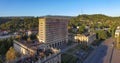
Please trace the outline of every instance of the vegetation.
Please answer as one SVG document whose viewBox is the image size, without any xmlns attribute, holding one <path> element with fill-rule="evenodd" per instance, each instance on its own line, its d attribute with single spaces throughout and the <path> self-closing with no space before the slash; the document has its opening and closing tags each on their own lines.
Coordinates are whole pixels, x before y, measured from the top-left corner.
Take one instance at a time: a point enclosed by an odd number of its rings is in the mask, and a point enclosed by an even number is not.
<svg viewBox="0 0 120 63">
<path fill-rule="evenodd" d="M 86 31 L 85 26 L 89 26 L 91 31 L 94 31 L 95 33 L 96 29 L 102 29 L 109 28 L 108 32 L 109 32 L 111 36 L 114 36 L 114 31 L 115 33 L 116 26 L 120 25 L 119 20 L 120 22 L 120 17 L 112 17 L 100 14 L 89 15 L 83 14 L 84 15 L 80 15 L 76 17 L 72 18 L 71 19 L 69 23 L 68 29 L 69 33 L 84 33 Z M 38 27 L 38 17 L 11 17 L 13 18 L 7 17 L 0 17 L 0 29 L 3 30 L 17 31 L 22 30 L 28 30 L 32 29 L 36 27 Z M 73 30 L 78 29 L 75 31 Z"/>
<path fill-rule="evenodd" d="M 69 40 L 68 39 L 67 45 L 69 45 L 67 46 L 72 45 L 73 41 Z"/>
<path fill-rule="evenodd" d="M 0 42 L 0 55 L 2 55 L 3 53 L 3 56 L 12 45 L 13 47 L 13 38 L 11 37 L 12 38 L 5 39 L 1 39 Z"/>
<path fill-rule="evenodd" d="M 75 62 L 79 59 L 74 57 L 74 56 L 66 54 L 62 54 L 61 58 L 62 62 L 60 63 L 77 63 Z"/>
<path fill-rule="evenodd" d="M 17 54 L 13 47 L 10 47 L 6 54 L 6 61 L 11 62 L 16 59 L 17 55 Z"/>
<path fill-rule="evenodd" d="M 29 36 L 25 34 L 22 34 L 20 39 L 22 39 L 28 41 L 34 40 L 37 39 L 37 34 L 32 34 Z"/>
<path fill-rule="evenodd" d="M 105 30 L 110 34 L 108 35 L 113 37 L 115 32 L 116 27 L 120 25 L 119 20 L 120 22 L 120 17 L 112 17 L 100 14 L 88 15 L 83 14 L 85 15 L 80 15 L 76 17 L 72 18 L 71 19 L 69 23 L 68 29 L 69 33 L 78 33 L 82 33 L 86 31 L 85 28 L 85 26 L 89 26 L 90 27 L 90 31 L 96 32 L 96 30 L 103 30 L 107 29 L 109 30 Z M 74 31 L 75 28 L 76 30 L 78 25 L 79 27 L 77 31 L 77 32 Z M 99 39 L 105 39 L 106 37 L 106 35 L 104 35 L 104 38 L 100 38 L 99 36 Z M 97 33 L 99 33 L 102 32 L 103 34 L 107 32 L 101 31 Z M 100 36 L 102 35 L 97 35 Z"/>
<path fill-rule="evenodd" d="M 1 54 L 0 56 L 0 63 L 4 62 L 2 60 Z"/>
<path fill-rule="evenodd" d="M 79 33 L 84 33 L 85 31 L 85 25 L 81 25 L 80 27 L 79 25 L 78 32 Z"/>
<path fill-rule="evenodd" d="M 0 29 L 3 30 L 17 31 L 22 30 L 27 30 L 32 29 L 36 27 L 38 27 L 38 18 L 32 17 L 27 17 L 19 18 L 21 17 L 17 18 L 19 17 L 15 17 L 11 19 L 9 18 L 3 18 L 5 19 L 1 18 L 2 19 L 6 21 L 4 22 L 0 22 Z"/>
<path fill-rule="evenodd" d="M 76 49 L 80 49 L 87 52 L 93 49 L 89 46 L 85 44 L 80 44 L 82 45 L 78 45 L 74 48 Z"/>
<path fill-rule="evenodd" d="M 102 41 L 98 40 L 93 40 L 95 41 L 90 44 L 94 46 L 99 46 L 100 45 Z"/>
<path fill-rule="evenodd" d="M 68 53 L 72 54 L 76 52 L 76 49 L 74 48 L 70 48 L 72 49 L 67 50 L 67 54 Z"/>
<path fill-rule="evenodd" d="M 108 35 L 106 34 L 108 33 L 103 30 L 99 30 L 98 32 L 97 30 L 97 37 L 99 40 L 103 40 L 107 39 Z"/>
<path fill-rule="evenodd" d="M 88 15 L 87 15 L 83 14 L 85 15 L 80 15 L 76 17 L 72 18 L 71 19 L 69 23 L 68 28 L 69 33 L 73 33 L 76 34 L 80 33 L 80 34 L 85 32 L 89 30 L 86 30 L 86 26 L 89 26 L 90 27 L 90 31 L 96 32 L 97 34 L 97 38 L 100 40 L 104 40 L 110 36 L 114 37 L 114 35 L 116 27 L 120 25 L 119 20 L 120 22 L 120 17 L 113 17 L 100 14 Z M 10 30 L 8 31 L 14 32 L 22 30 L 28 30 L 38 27 L 38 18 L 36 17 L 18 17 L 8 18 L 0 17 L 0 30 Z M 11 46 L 13 46 L 13 38 L 9 38 L 7 39 L 0 39 L 0 55 L 4 55 Z M 36 35 L 32 35 L 28 38 L 29 37 L 25 34 L 20 35 L 22 36 L 16 36 L 15 40 L 16 39 L 22 39 L 30 41 L 31 40 L 36 39 Z M 76 48 L 85 50 L 85 51 L 89 50 L 89 47 L 84 45 L 80 46 L 82 45 L 76 47 Z M 95 41 L 94 44 L 98 45 L 101 42 Z M 65 63 L 66 62 L 66 63 L 68 63 L 66 59 L 66 61 L 62 63 Z M 69 46 L 72 43 L 68 43 Z M 106 29 L 108 30 L 105 30 Z"/>
<path fill-rule="evenodd" d="M 25 34 L 21 34 L 23 35 L 19 35 L 15 37 L 6 38 L 4 39 L 0 39 L 0 55 L 5 55 L 6 53 L 9 49 L 9 48 L 13 46 L 13 40 L 16 39 L 17 40 L 22 39 L 27 41 L 28 39 L 28 41 L 33 40 L 35 40 L 37 38 L 36 35 L 37 34 L 33 34 L 28 38 L 29 37 Z"/>
</svg>

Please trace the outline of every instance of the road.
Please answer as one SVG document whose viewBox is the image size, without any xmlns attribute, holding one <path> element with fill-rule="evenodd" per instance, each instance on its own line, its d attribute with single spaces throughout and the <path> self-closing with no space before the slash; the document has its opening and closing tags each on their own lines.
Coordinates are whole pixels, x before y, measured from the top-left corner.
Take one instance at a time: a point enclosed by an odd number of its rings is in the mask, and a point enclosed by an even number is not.
<svg viewBox="0 0 120 63">
<path fill-rule="evenodd" d="M 0 36 L 0 39 L 8 38 L 16 36 L 17 35 L 8 35 L 4 36 Z"/>
<path fill-rule="evenodd" d="M 120 50 L 116 49 L 114 49 L 112 59 L 111 63 L 120 63 Z"/>
<path fill-rule="evenodd" d="M 102 44 L 95 49 L 88 57 L 84 62 L 85 63 L 112 63 L 112 58 L 113 60 L 112 55 L 113 57 L 114 47 L 113 48 L 112 44 L 114 41 L 114 39 L 112 38 L 108 38 L 110 39 L 106 39 L 103 43 L 102 41 Z"/>
</svg>

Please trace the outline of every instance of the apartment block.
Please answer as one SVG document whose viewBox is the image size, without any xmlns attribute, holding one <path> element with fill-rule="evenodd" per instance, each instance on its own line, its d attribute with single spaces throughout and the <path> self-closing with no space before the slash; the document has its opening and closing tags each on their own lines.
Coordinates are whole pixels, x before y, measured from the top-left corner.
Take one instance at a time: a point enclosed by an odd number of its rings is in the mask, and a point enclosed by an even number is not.
<svg viewBox="0 0 120 63">
<path fill-rule="evenodd" d="M 40 43 L 45 43 L 49 45 L 51 47 L 56 47 L 68 42 L 68 29 L 67 29 L 69 18 L 70 20 L 70 17 L 62 16 L 47 16 L 39 18 L 39 33 L 37 34 L 39 34 L 38 38 Z"/>
</svg>

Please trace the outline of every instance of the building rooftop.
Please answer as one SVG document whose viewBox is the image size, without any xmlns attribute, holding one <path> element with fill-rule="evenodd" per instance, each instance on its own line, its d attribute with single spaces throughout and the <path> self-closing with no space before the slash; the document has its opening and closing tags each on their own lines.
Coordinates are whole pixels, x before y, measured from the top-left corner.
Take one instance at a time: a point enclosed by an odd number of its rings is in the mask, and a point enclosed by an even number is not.
<svg viewBox="0 0 120 63">
<path fill-rule="evenodd" d="M 46 47 L 48 48 L 45 47 L 43 48 L 39 46 L 44 45 L 43 43 L 35 42 L 36 41 L 28 42 L 23 40 L 15 41 L 14 39 L 14 43 L 15 43 L 19 45 L 23 45 L 27 48 L 29 48 L 29 50 L 33 50 L 35 53 L 32 55 L 27 56 L 23 56 L 23 58 L 20 58 L 14 62 L 17 63 L 26 63 L 30 62 L 28 63 L 32 62 L 30 63 L 38 61 L 39 58 L 41 61 L 45 59 L 44 58 L 48 57 L 52 55 L 60 53 L 60 50 L 53 48 Z"/>
<path fill-rule="evenodd" d="M 54 15 L 45 15 L 47 16 L 42 16 L 38 18 L 68 18 L 69 19 L 74 17 L 72 16 L 66 16 Z"/>
<path fill-rule="evenodd" d="M 81 34 L 77 34 L 77 36 L 91 36 L 95 34 L 94 32 L 88 32 Z"/>
<path fill-rule="evenodd" d="M 120 33 L 120 26 L 118 26 L 115 32 L 116 33 Z"/>
<path fill-rule="evenodd" d="M 43 62 L 46 61 L 46 60 L 51 58 L 52 57 L 56 56 L 58 54 L 54 53 L 56 52 L 51 49 L 49 49 L 43 50 L 45 49 L 41 49 L 37 50 L 37 52 L 33 55 L 35 56 L 23 56 L 23 58 L 21 58 L 14 62 L 17 63 L 28 63 L 37 62 L 39 60 Z M 57 49 L 57 51 L 58 51 L 58 50 Z M 55 54 L 56 54 L 56 55 L 55 56 Z"/>
<path fill-rule="evenodd" d="M 40 47 L 39 46 L 43 44 L 44 43 L 40 43 L 37 41 L 30 41 L 30 42 L 23 40 L 17 40 L 19 41 L 15 43 L 17 43 L 25 46 L 32 49 L 32 50 L 36 50 Z"/>
<path fill-rule="evenodd" d="M 120 33 L 120 30 L 116 30 L 115 33 Z"/>
<path fill-rule="evenodd" d="M 119 27 L 118 25 L 117 30 L 119 29 L 120 31 L 120 25 Z"/>
</svg>

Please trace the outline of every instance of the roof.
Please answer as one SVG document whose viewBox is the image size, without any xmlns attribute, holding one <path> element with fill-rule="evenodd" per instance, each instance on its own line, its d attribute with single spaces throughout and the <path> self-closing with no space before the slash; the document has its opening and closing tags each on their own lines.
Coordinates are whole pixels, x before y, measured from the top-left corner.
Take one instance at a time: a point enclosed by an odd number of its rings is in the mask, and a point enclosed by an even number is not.
<svg viewBox="0 0 120 63">
<path fill-rule="evenodd" d="M 116 33 L 120 33 L 120 26 L 118 26 L 115 32 Z"/>
<path fill-rule="evenodd" d="M 38 18 L 68 18 L 69 19 L 74 17 L 72 16 L 66 16 L 54 15 L 45 15 L 47 16 L 42 16 Z"/>
<path fill-rule="evenodd" d="M 116 30 L 115 33 L 120 33 L 120 30 Z"/>
<path fill-rule="evenodd" d="M 35 51 L 34 55 L 30 55 L 26 57 L 20 58 L 14 62 L 17 63 L 30 63 L 35 62 L 39 59 L 41 60 L 44 59 L 44 58 L 49 56 L 53 54 L 53 55 L 57 53 L 58 55 L 60 52 L 60 50 L 53 48 L 42 48 L 38 47 L 40 44 L 33 42 L 35 43 L 30 43 L 23 41 L 19 42 L 15 42 L 21 44 L 22 44 L 29 48 L 34 50 Z M 36 59 L 37 57 L 37 60 Z"/>
</svg>

